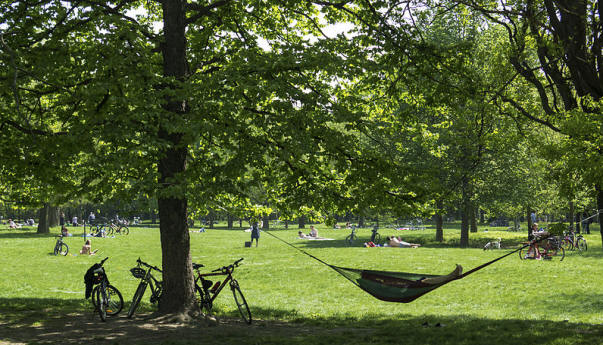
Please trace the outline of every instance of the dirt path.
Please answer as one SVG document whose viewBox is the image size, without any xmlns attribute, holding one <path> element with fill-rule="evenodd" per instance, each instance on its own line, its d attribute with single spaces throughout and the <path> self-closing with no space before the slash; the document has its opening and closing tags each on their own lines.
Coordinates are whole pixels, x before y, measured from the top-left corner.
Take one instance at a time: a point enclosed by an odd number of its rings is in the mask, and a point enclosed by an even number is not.
<svg viewBox="0 0 603 345">
<path fill-rule="evenodd" d="M 252 325 L 248 325 L 238 319 L 220 319 L 217 323 L 200 320 L 184 323 L 163 322 L 153 318 L 151 314 L 138 315 L 133 319 L 129 319 L 122 315 L 107 319 L 107 322 L 101 322 L 98 315 L 90 313 L 79 313 L 55 317 L 42 323 L 38 322 L 35 317 L 26 317 L 16 322 L 0 322 L 0 345 L 41 344 L 64 344 L 62 345 L 89 343 L 94 344 L 143 344 L 147 345 L 164 343 L 175 344 L 233 344 L 260 343 L 262 339 L 271 339 L 275 341 L 293 337 L 298 338 L 314 337 L 328 334 L 333 335 L 339 333 L 350 335 L 350 329 L 327 329 L 280 322 L 254 321 Z"/>
</svg>

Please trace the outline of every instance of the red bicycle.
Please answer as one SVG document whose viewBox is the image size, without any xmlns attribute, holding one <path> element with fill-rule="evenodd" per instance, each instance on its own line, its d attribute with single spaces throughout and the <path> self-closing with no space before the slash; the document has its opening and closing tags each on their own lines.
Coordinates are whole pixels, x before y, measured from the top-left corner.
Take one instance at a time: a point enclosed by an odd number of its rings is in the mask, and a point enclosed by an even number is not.
<svg viewBox="0 0 603 345">
<path fill-rule="evenodd" d="M 208 313 L 211 311 L 214 301 L 218 295 L 227 284 L 229 285 L 241 316 L 247 324 L 251 324 L 252 320 L 251 312 L 238 284 L 237 280 L 232 277 L 235 267 L 238 267 L 243 258 L 242 258 L 231 264 L 214 270 L 210 273 L 200 273 L 199 269 L 205 265 L 193 263 L 193 269 L 196 271 L 197 275 L 195 279 L 195 288 L 199 298 L 197 301 L 201 309 L 205 309 Z M 207 278 L 213 276 L 226 276 L 222 282 L 218 281 L 215 284 Z"/>
<path fill-rule="evenodd" d="M 565 255 L 565 251 L 559 242 L 555 237 L 549 237 L 545 239 L 535 239 L 529 242 L 524 242 L 524 247 L 520 249 L 519 253 L 520 259 L 524 260 L 528 259 L 541 260 L 556 260 L 563 261 Z"/>
</svg>

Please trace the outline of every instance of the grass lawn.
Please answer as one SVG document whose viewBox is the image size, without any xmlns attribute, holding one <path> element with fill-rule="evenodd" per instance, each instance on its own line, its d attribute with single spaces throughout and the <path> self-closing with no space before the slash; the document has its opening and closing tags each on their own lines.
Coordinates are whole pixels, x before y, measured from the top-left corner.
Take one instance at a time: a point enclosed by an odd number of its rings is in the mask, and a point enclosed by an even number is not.
<svg viewBox="0 0 603 345">
<path fill-rule="evenodd" d="M 259 247 L 245 248 L 243 244 L 251 235 L 241 230 L 209 229 L 205 233 L 191 232 L 191 254 L 194 262 L 203 263 L 209 270 L 232 262 L 242 256 L 245 260 L 235 273 L 253 314 L 254 322 L 250 327 L 238 322 L 238 314 L 230 290 L 223 290 L 214 309 L 221 320 L 217 327 L 187 324 L 174 328 L 155 328 L 152 338 L 140 322 L 154 310 L 145 294 L 140 316 L 130 321 L 124 312 L 102 324 L 84 297 L 83 275 L 90 266 L 108 256 L 105 266 L 110 282 L 122 292 L 127 309 L 139 281 L 128 273 L 138 257 L 151 264 L 161 266 L 159 232 L 157 228 L 132 228 L 129 236 L 92 239 L 92 248 L 100 250 L 96 256 L 75 255 L 83 244 L 82 227 L 70 229 L 76 236 L 67 238 L 71 255 L 64 257 L 51 255 L 58 229 L 49 235 L 37 235 L 34 229 L 0 230 L 0 344 L 35 343 L 79 343 L 83 338 L 107 344 L 165 343 L 169 344 L 210 343 L 233 344 L 426 344 L 601 344 L 603 336 L 603 253 L 598 229 L 595 224 L 588 239 L 588 252 L 567 252 L 564 262 L 520 260 L 517 253 L 465 278 L 450 283 L 408 304 L 382 302 L 362 291 L 334 271 L 265 233 L 261 235 Z M 448 274 L 458 263 L 468 270 L 518 247 L 526 234 L 490 228 L 470 235 L 472 249 L 457 249 L 460 233 L 452 227 L 446 227 L 444 244 L 433 242 L 434 230 L 430 228 L 418 231 L 379 229 L 382 236 L 401 235 L 404 240 L 424 244 L 418 249 L 383 248 L 364 248 L 361 244 L 370 238 L 370 229 L 359 229 L 360 239 L 355 246 L 348 247 L 343 240 L 351 231 L 318 227 L 319 235 L 334 241 L 308 241 L 296 239 L 297 226 L 274 229 L 272 233 L 331 264 L 345 267 L 439 274 Z M 501 237 L 504 249 L 483 252 L 482 247 L 488 240 Z M 60 327 L 61 338 L 53 338 L 54 327 Z"/>
</svg>

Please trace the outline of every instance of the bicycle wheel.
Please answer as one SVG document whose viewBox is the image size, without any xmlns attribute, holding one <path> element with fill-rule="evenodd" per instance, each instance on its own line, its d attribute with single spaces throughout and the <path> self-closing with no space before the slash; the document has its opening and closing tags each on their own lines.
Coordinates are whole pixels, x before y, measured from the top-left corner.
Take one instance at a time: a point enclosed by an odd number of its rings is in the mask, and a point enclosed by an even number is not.
<svg viewBox="0 0 603 345">
<path fill-rule="evenodd" d="M 232 290 L 235 301 L 242 318 L 247 324 L 251 324 L 252 320 L 251 313 L 248 305 L 241 291 L 237 281 L 233 279 L 230 283 L 230 286 Z"/>
<path fill-rule="evenodd" d="M 563 247 L 559 247 L 551 245 L 550 245 L 546 247 L 546 250 L 544 255 L 543 255 L 545 259 L 552 260 L 556 260 L 563 261 L 563 260 L 565 256 L 565 251 Z"/>
<path fill-rule="evenodd" d="M 129 309 L 127 317 L 131 318 L 135 312 L 144 294 L 147 286 L 147 283 L 143 282 L 141 282 L 137 288 L 137 289 L 133 297 L 132 302 Z"/>
<path fill-rule="evenodd" d="M 108 302 L 106 289 L 99 285 L 96 290 L 96 293 L 94 297 L 96 301 L 97 310 L 102 321 L 106 321 L 107 313 L 107 308 Z"/>
<path fill-rule="evenodd" d="M 106 291 L 108 304 L 106 310 L 107 315 L 113 316 L 119 314 L 123 308 L 124 303 L 123 298 L 121 294 L 118 289 L 111 285 L 107 285 Z"/>
<path fill-rule="evenodd" d="M 98 307 L 98 304 L 97 297 L 99 285 L 96 285 L 93 290 L 91 296 L 91 300 L 94 307 L 94 311 L 96 311 Z"/>
<path fill-rule="evenodd" d="M 128 235 L 129 233 L 129 228 L 127 226 L 123 226 L 120 231 L 123 235 Z"/>
<path fill-rule="evenodd" d="M 354 240 L 358 239 L 357 238 L 356 235 L 351 234 L 346 237 L 346 243 L 351 246 L 352 245 L 353 245 Z"/>
<path fill-rule="evenodd" d="M 573 244 L 571 240 L 566 238 L 565 238 L 561 241 L 561 245 L 566 251 L 574 249 L 573 248 Z"/>
<path fill-rule="evenodd" d="M 525 248 L 521 248 L 519 252 L 519 256 L 521 260 L 524 260 L 529 258 L 528 254 L 529 250 L 529 247 L 523 247 Z"/>
<path fill-rule="evenodd" d="M 116 229 L 112 226 L 109 226 L 107 230 L 107 231 L 106 235 L 109 236 L 113 235 L 115 230 Z"/>
<path fill-rule="evenodd" d="M 205 293 L 201 287 L 197 285 L 195 285 L 195 289 L 197 294 L 197 301 L 196 301 L 202 313 L 205 310 L 206 313 L 209 314 L 212 308 L 212 302 L 210 297 L 208 293 Z"/>
<path fill-rule="evenodd" d="M 56 243 L 58 244 L 55 244 L 54 250 L 53 252 L 55 256 L 59 254 L 60 250 L 60 243 Z"/>
<path fill-rule="evenodd" d="M 69 248 L 67 244 L 66 243 L 62 243 L 58 246 L 59 248 L 58 254 L 65 256 L 68 254 L 69 250 Z"/>
<path fill-rule="evenodd" d="M 577 241 L 576 245 L 579 251 L 587 251 L 587 243 L 585 239 L 583 238 L 579 238 Z"/>
</svg>

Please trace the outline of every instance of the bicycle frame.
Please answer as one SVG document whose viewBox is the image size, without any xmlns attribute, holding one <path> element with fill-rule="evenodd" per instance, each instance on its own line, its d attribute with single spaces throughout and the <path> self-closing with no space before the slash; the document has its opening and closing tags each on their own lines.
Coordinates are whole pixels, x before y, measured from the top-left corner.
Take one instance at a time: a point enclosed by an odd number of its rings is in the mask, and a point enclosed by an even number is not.
<svg viewBox="0 0 603 345">
<path fill-rule="evenodd" d="M 217 297 L 222 290 L 227 284 L 229 282 L 233 279 L 232 276 L 232 270 L 227 268 L 225 272 L 215 272 L 202 274 L 198 273 L 196 280 L 195 278 L 195 283 L 202 287 L 203 285 L 197 283 L 201 280 L 211 276 L 227 276 L 213 292 L 209 294 L 211 296 L 209 301 L 213 302 Z M 212 288 L 207 288 L 205 292 L 211 292 Z"/>
<path fill-rule="evenodd" d="M 151 290 L 152 297 L 154 296 L 159 297 L 159 293 L 162 289 L 160 288 L 161 284 L 161 281 L 160 281 L 153 276 L 151 272 L 154 269 L 149 267 L 145 276 L 143 279 L 149 286 Z"/>
<path fill-rule="evenodd" d="M 237 281 L 232 275 L 235 269 L 243 259 L 242 258 L 229 265 L 216 269 L 209 273 L 200 273 L 199 269 L 205 266 L 193 263 L 193 268 L 197 274 L 195 281 L 195 289 L 198 290 L 200 307 L 201 309 L 205 309 L 210 313 L 214 301 L 227 284 L 229 285 L 232 291 L 235 302 L 243 320 L 248 324 L 251 324 L 252 320 L 251 312 Z M 213 282 L 206 278 L 214 276 L 225 276 L 224 281 L 215 283 L 214 287 L 210 286 Z"/>
</svg>

